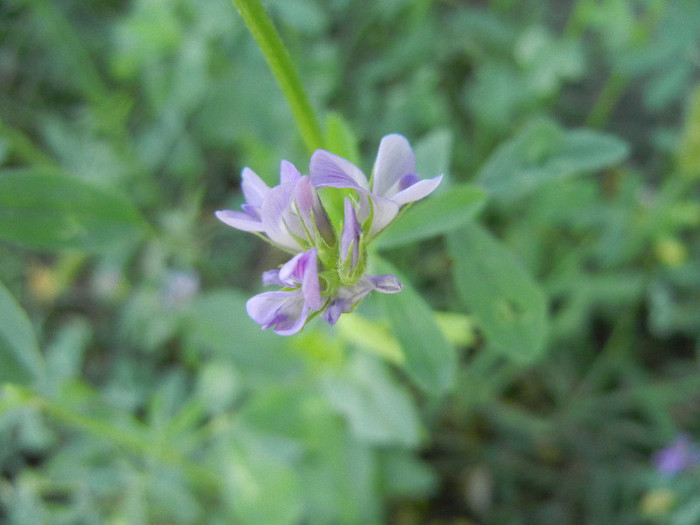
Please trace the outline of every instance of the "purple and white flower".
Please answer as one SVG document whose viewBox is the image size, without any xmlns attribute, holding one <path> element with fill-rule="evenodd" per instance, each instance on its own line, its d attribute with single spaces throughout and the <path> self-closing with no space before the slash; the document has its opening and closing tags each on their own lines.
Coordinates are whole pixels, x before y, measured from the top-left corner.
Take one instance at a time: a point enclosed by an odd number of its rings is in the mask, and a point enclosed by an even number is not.
<svg viewBox="0 0 700 525">
<path fill-rule="evenodd" d="M 282 286 L 283 290 L 265 292 L 257 295 L 248 300 L 246 306 L 249 316 L 266 330 L 273 327 L 275 332 L 280 335 L 291 335 L 301 330 L 312 312 L 321 310 L 323 303 L 320 293 L 317 253 L 317 249 L 313 248 L 309 251 L 297 254 L 278 270 L 271 270 L 263 273 L 263 283 Z"/>
<path fill-rule="evenodd" d="M 399 293 L 403 287 L 395 275 L 366 275 L 367 261 L 367 244 L 396 218 L 402 206 L 420 199 L 431 193 L 441 181 L 442 176 L 421 180 L 415 172 L 414 155 L 407 140 L 401 135 L 393 134 L 382 138 L 375 162 L 371 181 L 352 163 L 327 151 L 317 150 L 310 159 L 310 176 L 302 175 L 290 162 L 282 161 L 280 169 L 280 183 L 270 189 L 249 167 L 242 171 L 242 190 L 246 200 L 241 211 L 226 210 L 216 211 L 216 216 L 229 226 L 262 235 L 273 244 L 295 255 L 280 268 L 263 273 L 262 280 L 264 285 L 277 285 L 281 289 L 261 293 L 248 300 L 246 307 L 250 317 L 265 329 L 273 329 L 278 335 L 291 335 L 299 332 L 310 318 L 318 314 L 333 326 L 343 313 L 351 312 L 370 292 Z M 341 188 L 353 190 L 345 193 L 342 223 L 332 224 L 317 192 L 317 188 Z"/>
<path fill-rule="evenodd" d="M 358 191 L 359 203 L 358 218 L 363 224 L 371 216 L 371 223 L 368 233 L 370 239 L 376 235 L 395 219 L 403 205 L 422 199 L 434 191 L 442 179 L 442 175 L 429 179 L 421 180 L 415 172 L 415 157 L 407 139 L 400 134 L 389 134 L 381 140 L 374 166 L 371 183 L 359 168 L 349 161 L 324 150 L 315 150 L 310 163 L 310 174 L 313 185 L 318 188 L 324 187 L 349 188 Z"/>
<path fill-rule="evenodd" d="M 241 175 L 242 181 L 241 186 L 246 202 L 241 206 L 243 210 L 242 212 L 230 210 L 221 210 L 215 212 L 216 217 L 227 225 L 243 231 L 258 232 L 265 232 L 260 212 L 262 204 L 270 189 L 265 183 L 254 171 L 245 166 Z"/>
<path fill-rule="evenodd" d="M 242 187 L 246 201 L 242 206 L 243 211 L 223 210 L 216 212 L 216 216 L 224 223 L 237 229 L 245 231 L 264 233 L 271 242 L 288 251 L 295 253 L 306 250 L 322 242 L 331 245 L 335 242 L 335 235 L 325 210 L 307 175 L 303 176 L 290 162 L 282 161 L 280 172 L 280 184 L 270 189 L 249 167 L 244 169 L 242 175 L 243 180 Z"/>
</svg>

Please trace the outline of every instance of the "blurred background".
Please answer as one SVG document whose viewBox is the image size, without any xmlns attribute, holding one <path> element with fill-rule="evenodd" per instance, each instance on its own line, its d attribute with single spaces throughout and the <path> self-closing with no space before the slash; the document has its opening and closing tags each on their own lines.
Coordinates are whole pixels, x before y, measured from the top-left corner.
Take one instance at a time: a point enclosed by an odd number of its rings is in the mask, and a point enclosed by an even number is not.
<svg viewBox="0 0 700 525">
<path fill-rule="evenodd" d="M 255 238 L 216 222 L 214 210 L 240 206 L 240 171 L 245 165 L 275 185 L 281 158 L 306 171 L 309 157 L 285 100 L 233 4 L 226 0 L 4 0 L 0 10 L 0 383 L 0 522 L 15 524 L 433 524 L 700 524 L 700 226 L 700 4 L 694 0 L 531 0 L 431 1 L 271 0 L 264 3 L 290 52 L 326 131 L 368 173 L 381 136 L 398 131 L 414 144 L 422 176 L 446 173 L 446 186 L 472 182 L 489 195 L 477 222 L 500 244 L 484 246 L 484 258 L 508 253 L 548 311 L 547 324 L 532 328 L 547 340 L 532 358 L 520 359 L 518 338 L 504 351 L 494 351 L 467 299 L 470 274 L 460 261 L 481 256 L 476 243 L 438 237 L 382 251 L 417 293 L 405 299 L 442 331 L 456 363 L 451 382 L 439 396 L 422 387 L 402 368 L 402 340 L 374 297 L 332 330 L 316 322 L 291 339 L 264 332 L 245 314 L 245 300 L 261 289 L 259 273 L 282 262 L 281 254 Z M 485 273 L 507 288 L 507 270 L 485 262 Z"/>
</svg>

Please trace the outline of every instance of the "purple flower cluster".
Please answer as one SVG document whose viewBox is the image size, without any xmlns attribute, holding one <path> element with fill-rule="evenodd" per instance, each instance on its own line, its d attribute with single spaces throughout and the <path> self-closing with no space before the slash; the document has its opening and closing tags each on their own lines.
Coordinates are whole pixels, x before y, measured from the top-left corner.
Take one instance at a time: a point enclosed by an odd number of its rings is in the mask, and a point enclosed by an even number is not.
<svg viewBox="0 0 700 525">
<path fill-rule="evenodd" d="M 342 313 L 351 312 L 369 292 L 396 293 L 401 291 L 402 285 L 394 275 L 366 275 L 367 245 L 395 219 L 403 206 L 427 196 L 439 185 L 442 176 L 421 180 L 415 172 L 414 154 L 406 138 L 392 133 L 381 140 L 370 183 L 362 170 L 349 161 L 324 150 L 318 150 L 311 156 L 309 175 L 303 175 L 289 162 L 282 160 L 279 185 L 270 188 L 250 168 L 244 168 L 242 175 L 242 190 L 246 201 L 241 211 L 224 210 L 216 212 L 216 216 L 224 223 L 237 229 L 258 234 L 274 245 L 294 256 L 280 268 L 264 272 L 262 278 L 263 284 L 280 286 L 280 290 L 264 292 L 251 298 L 247 304 L 248 315 L 265 329 L 273 328 L 278 335 L 291 335 L 299 332 L 310 318 L 319 315 L 333 325 Z M 317 192 L 317 188 L 335 188 L 343 191 L 344 199 L 343 217 L 340 224 L 333 224 Z"/>
</svg>

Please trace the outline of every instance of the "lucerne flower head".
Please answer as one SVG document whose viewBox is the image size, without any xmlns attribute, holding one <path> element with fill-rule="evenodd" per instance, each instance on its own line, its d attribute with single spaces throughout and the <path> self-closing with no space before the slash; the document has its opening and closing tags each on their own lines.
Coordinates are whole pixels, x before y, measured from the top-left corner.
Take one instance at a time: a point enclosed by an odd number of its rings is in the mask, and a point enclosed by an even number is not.
<svg viewBox="0 0 700 525">
<path fill-rule="evenodd" d="M 282 160 L 279 185 L 270 188 L 249 167 L 242 171 L 242 190 L 246 200 L 241 211 L 225 210 L 216 212 L 216 216 L 229 226 L 260 235 L 274 245 L 293 254 L 292 258 L 278 269 L 263 272 L 262 284 L 279 286 L 278 290 L 264 292 L 253 297 L 246 303 L 249 316 L 265 329 L 272 328 L 278 335 L 291 335 L 300 331 L 311 317 L 319 315 L 332 325 L 336 323 L 341 314 L 351 312 L 370 292 L 399 293 L 403 287 L 395 275 L 367 275 L 367 245 L 396 218 L 402 206 L 425 197 L 437 187 L 442 177 L 422 180 L 416 175 L 414 155 L 404 136 L 393 134 L 382 139 L 370 182 L 355 164 L 324 150 L 318 150 L 312 155 L 309 176 L 303 175 L 289 162 Z M 336 225 L 331 221 L 317 192 L 318 188 L 338 188 L 344 195 L 342 221 L 339 217 Z"/>
</svg>

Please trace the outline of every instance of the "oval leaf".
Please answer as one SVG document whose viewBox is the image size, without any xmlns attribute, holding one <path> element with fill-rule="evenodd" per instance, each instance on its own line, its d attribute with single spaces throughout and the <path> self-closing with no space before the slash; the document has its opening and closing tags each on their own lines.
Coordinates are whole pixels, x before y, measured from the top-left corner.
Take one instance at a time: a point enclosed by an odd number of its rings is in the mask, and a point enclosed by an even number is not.
<svg viewBox="0 0 700 525">
<path fill-rule="evenodd" d="M 48 171 L 26 170 L 3 170 L 0 174 L 0 238 L 42 249 L 77 249 L 85 251 L 98 251 L 123 242 L 140 238 L 145 225 L 137 210 L 129 200 L 120 195 L 64 175 Z"/>
<path fill-rule="evenodd" d="M 454 278 L 458 295 L 468 310 L 475 316 L 489 343 L 493 348 L 518 361 L 527 362 L 537 359 L 544 349 L 548 323 L 547 301 L 543 292 L 527 271 L 507 248 L 482 228 L 474 224 L 470 224 L 448 236 L 448 250 L 454 262 Z"/>
<path fill-rule="evenodd" d="M 473 219 L 484 207 L 486 200 L 486 192 L 480 188 L 469 184 L 461 184 L 450 187 L 446 192 L 439 195 L 429 197 L 426 201 L 414 205 L 404 213 L 379 236 L 373 244 L 381 249 L 394 247 L 422 240 L 448 232 L 458 228 Z"/>
<path fill-rule="evenodd" d="M 201 295 L 192 303 L 184 334 L 184 339 L 187 346 L 198 352 L 213 351 L 219 356 L 232 358 L 237 364 L 249 370 L 262 371 L 272 374 L 282 374 L 291 373 L 295 370 L 296 362 L 290 353 L 282 351 L 287 347 L 289 339 L 264 330 L 247 316 L 245 307 L 248 297 L 238 291 L 230 290 L 215 290 Z"/>
<path fill-rule="evenodd" d="M 9 382 L 24 384 L 28 383 L 42 375 L 44 370 L 44 364 L 32 326 L 26 314 L 4 285 L 0 282 L 0 383 Z"/>
<path fill-rule="evenodd" d="M 403 365 L 407 373 L 423 390 L 432 395 L 438 396 L 449 391 L 454 383 L 457 360 L 455 348 L 448 342 L 437 324 L 432 310 L 405 278 L 398 274 L 391 264 L 383 260 L 379 260 L 375 269 L 378 273 L 397 274 L 404 287 L 402 292 L 392 295 L 376 294 L 384 309 L 391 324 L 393 333 L 401 345 L 405 358 Z"/>
<path fill-rule="evenodd" d="M 484 165 L 477 177 L 478 182 L 493 196 L 499 198 L 521 197 L 541 184 L 585 172 L 594 172 L 613 165 L 623 160 L 628 155 L 628 148 L 625 142 L 614 136 L 589 129 L 571 130 L 564 130 L 550 120 L 538 120 L 525 128 L 516 136 L 499 147 Z"/>
</svg>

